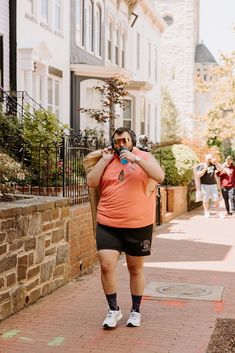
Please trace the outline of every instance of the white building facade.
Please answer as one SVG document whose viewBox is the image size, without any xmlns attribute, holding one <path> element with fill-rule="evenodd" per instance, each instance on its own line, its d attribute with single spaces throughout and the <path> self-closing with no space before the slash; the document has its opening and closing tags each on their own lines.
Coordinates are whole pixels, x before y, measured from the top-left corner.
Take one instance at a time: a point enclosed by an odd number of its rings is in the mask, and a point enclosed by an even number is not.
<svg viewBox="0 0 235 353">
<path fill-rule="evenodd" d="M 79 108 L 101 108 L 101 97 L 94 88 L 106 78 L 118 75 L 127 77 L 127 90 L 129 94 L 125 97 L 126 109 L 116 121 L 116 126 L 125 126 L 134 130 L 137 135 L 146 134 L 153 142 L 160 141 L 160 36 L 165 27 L 164 21 L 158 15 L 151 1 L 143 0 L 135 2 L 109 0 L 105 2 L 84 0 L 84 2 L 78 1 L 74 2 L 77 10 L 72 11 L 76 14 L 76 36 L 71 43 L 72 51 L 71 56 L 72 60 L 71 67 L 72 73 L 73 121 L 72 126 L 77 130 L 83 130 L 88 128 L 103 129 L 106 137 L 109 133 L 109 124 L 99 125 L 85 113 L 79 114 Z M 132 17 L 137 19 L 133 25 Z M 82 2 L 85 7 L 80 7 Z"/>
<path fill-rule="evenodd" d="M 9 89 L 9 0 L 1 0 L 0 5 L 0 85 L 4 90 L 8 91 Z"/>
<path fill-rule="evenodd" d="M 55 113 L 62 123 L 70 123 L 70 1 L 64 0 L 22 0 L 17 2 L 17 91 L 24 91 L 44 108 Z"/>
</svg>

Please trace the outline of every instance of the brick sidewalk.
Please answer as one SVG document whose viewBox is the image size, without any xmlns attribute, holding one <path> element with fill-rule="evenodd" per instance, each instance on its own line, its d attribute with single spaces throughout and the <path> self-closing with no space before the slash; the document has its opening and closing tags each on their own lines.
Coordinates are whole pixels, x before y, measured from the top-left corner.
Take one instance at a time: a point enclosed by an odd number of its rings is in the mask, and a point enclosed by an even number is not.
<svg viewBox="0 0 235 353">
<path fill-rule="evenodd" d="M 0 323 L 0 353 L 99 353 L 103 352 L 122 353 L 204 353 L 208 344 L 217 317 L 235 318 L 235 255 L 235 217 L 226 218 L 213 217 L 206 220 L 202 215 L 202 211 L 198 210 L 173 220 L 168 224 L 158 227 L 154 235 L 153 250 L 152 255 L 147 258 L 145 271 L 146 285 L 153 281 L 172 283 L 177 283 L 209 285 L 221 285 L 225 287 L 222 301 L 183 300 L 157 299 L 153 297 L 144 297 L 142 304 L 142 311 L 143 321 L 140 328 L 131 328 L 124 326 L 129 313 L 131 301 L 129 290 L 129 282 L 124 255 L 120 260 L 118 266 L 119 293 L 118 298 L 124 317 L 117 328 L 111 331 L 104 331 L 101 326 L 107 307 L 100 283 L 98 265 L 94 268 L 93 272 L 78 279 L 57 290 L 48 296 L 41 299 L 35 304 L 8 318 Z"/>
</svg>

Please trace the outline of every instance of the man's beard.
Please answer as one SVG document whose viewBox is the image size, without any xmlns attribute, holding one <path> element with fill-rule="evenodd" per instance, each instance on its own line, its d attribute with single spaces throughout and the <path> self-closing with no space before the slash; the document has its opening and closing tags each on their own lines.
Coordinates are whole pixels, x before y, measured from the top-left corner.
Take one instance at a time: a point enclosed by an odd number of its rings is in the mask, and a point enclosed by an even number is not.
<svg viewBox="0 0 235 353">
<path fill-rule="evenodd" d="M 128 148 L 125 147 L 115 148 L 114 149 L 115 152 L 119 157 L 122 150 L 127 150 L 131 152 L 133 151 L 133 146 L 132 146 Z"/>
</svg>

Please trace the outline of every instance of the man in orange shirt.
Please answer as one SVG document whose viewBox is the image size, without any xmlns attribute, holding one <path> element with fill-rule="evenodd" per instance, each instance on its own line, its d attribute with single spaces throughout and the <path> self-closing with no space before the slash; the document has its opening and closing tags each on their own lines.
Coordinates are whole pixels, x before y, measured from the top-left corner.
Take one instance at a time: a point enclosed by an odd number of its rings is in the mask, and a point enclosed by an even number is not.
<svg viewBox="0 0 235 353">
<path fill-rule="evenodd" d="M 120 253 L 125 251 L 128 270 L 130 275 L 130 289 L 132 297 L 132 306 L 127 326 L 138 327 L 141 322 L 140 306 L 144 288 L 144 257 L 150 255 L 156 198 L 155 191 L 157 182 L 161 182 L 164 178 L 164 173 L 154 157 L 150 153 L 142 151 L 136 148 L 136 135 L 131 129 L 120 127 L 114 133 L 112 137 L 112 152 L 106 147 L 102 153 L 102 157 L 92 170 L 87 176 L 87 182 L 90 187 L 99 187 L 100 198 L 97 210 L 97 221 L 96 240 L 101 269 L 101 280 L 104 292 L 108 301 L 109 309 L 103 324 L 104 329 L 114 328 L 122 317 L 121 311 L 117 303 L 117 282 L 115 270 Z"/>
</svg>

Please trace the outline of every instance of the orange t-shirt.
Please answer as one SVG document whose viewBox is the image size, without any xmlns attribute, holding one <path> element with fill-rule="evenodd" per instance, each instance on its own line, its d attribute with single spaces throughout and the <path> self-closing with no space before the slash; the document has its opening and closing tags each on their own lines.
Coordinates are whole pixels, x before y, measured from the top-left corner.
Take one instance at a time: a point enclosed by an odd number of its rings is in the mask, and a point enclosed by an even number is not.
<svg viewBox="0 0 235 353">
<path fill-rule="evenodd" d="M 153 224 L 155 215 L 155 200 L 156 202 L 155 188 L 150 194 L 146 192 L 150 179 L 144 171 L 136 164 L 129 163 L 124 165 L 120 163 L 119 157 L 115 155 L 113 159 L 107 167 L 104 172 L 99 186 L 100 190 L 100 198 L 97 210 L 97 222 L 101 224 L 113 227 L 128 228 L 138 228 Z M 148 152 L 141 151 L 134 147 L 133 153 L 140 156 L 144 159 L 148 160 Z"/>
</svg>

